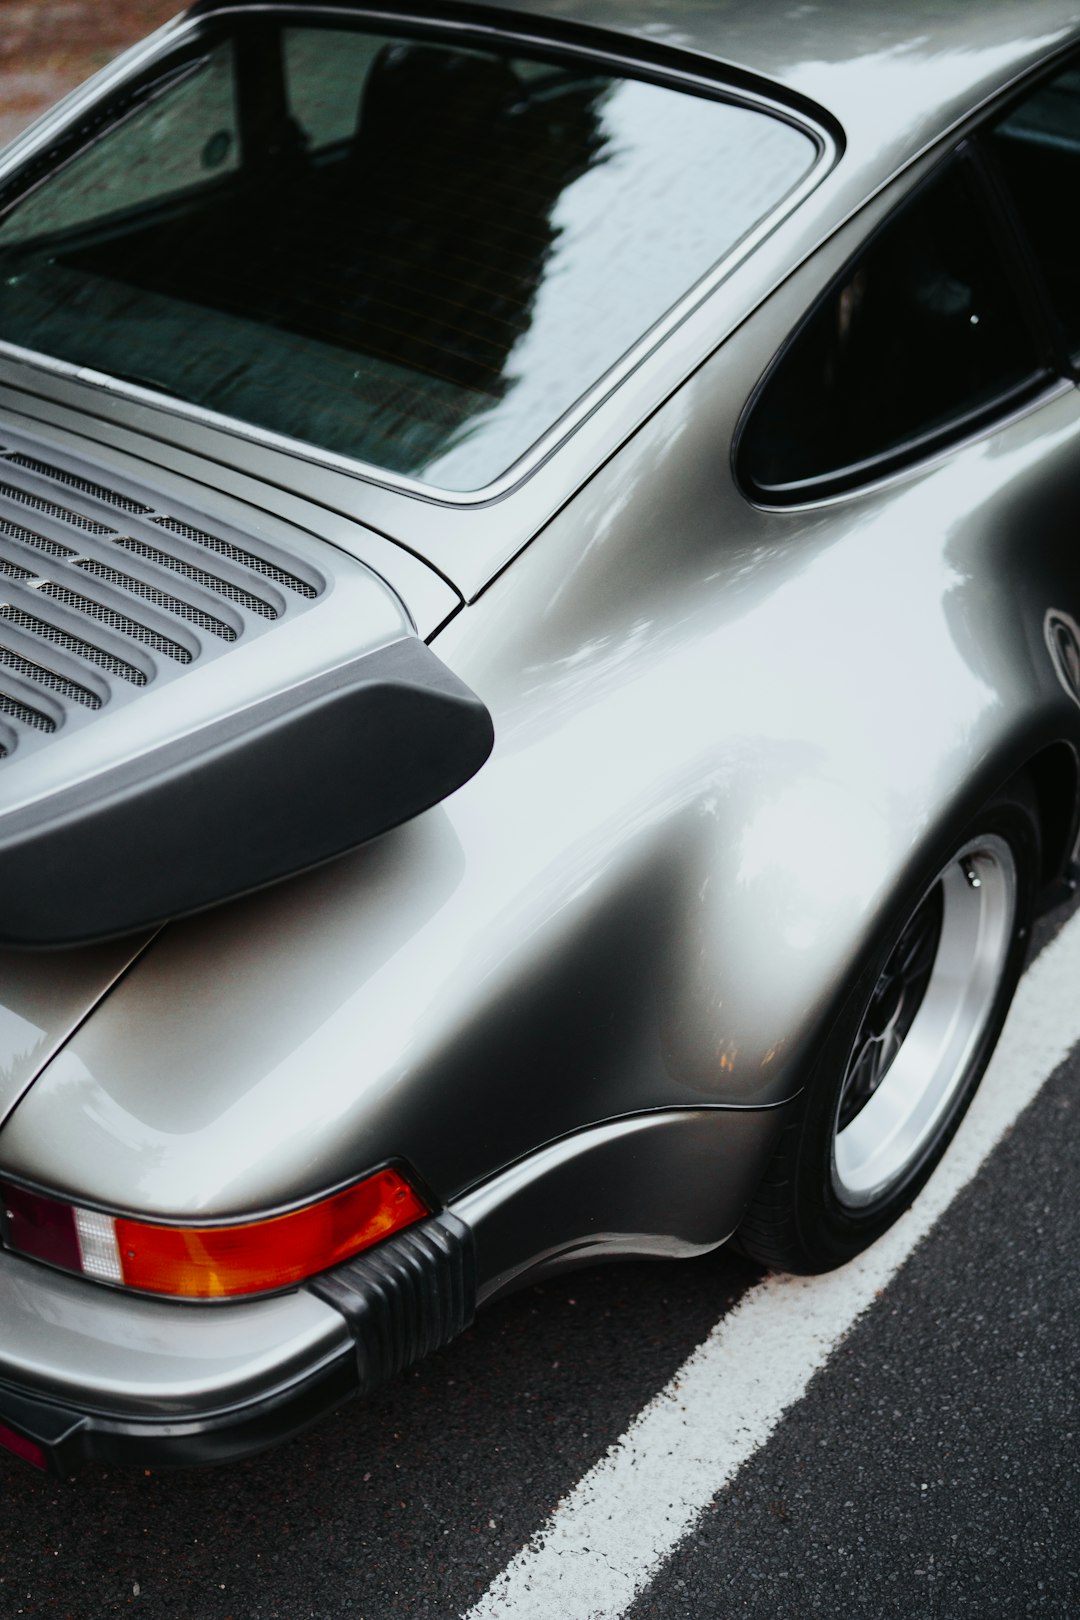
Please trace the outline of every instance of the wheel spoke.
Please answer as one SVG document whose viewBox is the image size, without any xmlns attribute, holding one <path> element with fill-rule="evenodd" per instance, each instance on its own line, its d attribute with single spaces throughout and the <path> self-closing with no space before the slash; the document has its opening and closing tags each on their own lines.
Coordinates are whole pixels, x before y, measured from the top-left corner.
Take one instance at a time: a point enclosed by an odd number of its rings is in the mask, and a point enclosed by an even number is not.
<svg viewBox="0 0 1080 1620">
<path fill-rule="evenodd" d="M 879 1064 L 875 1082 L 875 1089 L 884 1077 L 897 1055 L 903 1042 L 904 1035 L 895 1023 L 886 1033 L 879 1045 Z"/>
<path fill-rule="evenodd" d="M 941 935 L 943 908 L 940 883 L 928 895 L 902 933 L 879 978 L 854 1044 L 841 1096 L 837 1128 L 842 1129 L 853 1120 L 881 1085 L 915 1020 L 933 970 Z"/>
<path fill-rule="evenodd" d="M 941 925 L 941 887 L 936 885 L 902 937 L 893 959 L 898 974 L 905 982 L 909 983 L 930 974 L 939 941 Z"/>
<path fill-rule="evenodd" d="M 873 1094 L 884 1073 L 883 1042 L 879 1036 L 864 1031 L 862 1043 L 854 1052 L 846 1075 L 841 1102 L 841 1118 L 844 1124 L 850 1122 Z"/>
</svg>

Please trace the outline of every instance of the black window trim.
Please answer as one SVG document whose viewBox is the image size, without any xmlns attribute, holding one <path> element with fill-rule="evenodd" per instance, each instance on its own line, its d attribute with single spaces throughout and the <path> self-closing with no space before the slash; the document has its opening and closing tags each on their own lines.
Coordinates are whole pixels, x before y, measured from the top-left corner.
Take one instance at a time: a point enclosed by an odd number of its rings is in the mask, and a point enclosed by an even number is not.
<svg viewBox="0 0 1080 1620">
<path fill-rule="evenodd" d="M 969 135 L 954 145 L 861 242 L 810 305 L 771 360 L 746 401 L 732 438 L 731 467 L 736 486 L 756 505 L 779 507 L 822 500 L 881 481 L 964 439 L 971 438 L 1038 397 L 1063 376 L 1073 376 L 1074 366 L 1067 364 L 1047 309 L 1048 294 L 1019 222 L 983 148 Z M 851 271 L 881 234 L 953 167 L 963 165 L 971 175 L 973 196 L 1000 254 L 1002 271 L 1018 300 L 1034 347 L 1042 361 L 1024 381 L 1002 391 L 984 405 L 952 416 L 945 424 L 915 435 L 881 452 L 824 473 L 777 484 L 761 484 L 750 475 L 742 455 L 744 433 L 771 379 L 820 310 L 851 275 Z"/>
</svg>

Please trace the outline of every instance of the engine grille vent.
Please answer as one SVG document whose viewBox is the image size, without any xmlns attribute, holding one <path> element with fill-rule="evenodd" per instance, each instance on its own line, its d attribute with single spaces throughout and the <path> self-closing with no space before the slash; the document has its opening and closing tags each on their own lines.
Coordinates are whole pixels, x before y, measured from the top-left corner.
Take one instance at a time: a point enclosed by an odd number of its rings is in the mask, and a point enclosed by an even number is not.
<svg viewBox="0 0 1080 1620">
<path fill-rule="evenodd" d="M 136 685 L 146 685 L 147 674 L 104 649 L 71 634 L 62 628 L 19 609 L 4 604 L 0 609 L 0 619 L 43 639 L 84 660 Z"/>
<path fill-rule="evenodd" d="M 169 517 L 155 516 L 152 521 L 160 527 L 185 538 L 260 574 L 287 589 L 309 598 L 318 594 L 313 586 L 269 561 L 182 521 Z"/>
<path fill-rule="evenodd" d="M 104 503 L 129 513 L 150 514 L 154 509 L 135 500 L 81 477 L 18 452 L 9 454 L 9 463 L 40 474 L 51 481 L 73 488 Z"/>
<path fill-rule="evenodd" d="M 53 557 L 72 557 L 78 555 L 72 547 L 27 529 L 4 518 L 0 518 L 0 534 L 35 548 Z"/>
<path fill-rule="evenodd" d="M 96 467 L 10 432 L 0 450 L 0 669 L 9 675 L 0 691 L 0 760 L 76 719 L 86 720 L 106 705 L 212 657 L 313 604 L 326 590 L 326 580 L 305 560 L 245 532 L 207 526 L 176 506 L 162 506 L 145 487 L 102 481 Z M 43 692 L 41 711 L 34 704 L 34 689 Z"/>
<path fill-rule="evenodd" d="M 32 661 L 20 654 L 0 645 L 0 667 L 6 667 L 25 679 L 37 683 L 62 696 L 91 709 L 98 709 L 101 705 L 101 697 L 75 681 Z"/>
<path fill-rule="evenodd" d="M 29 490 L 0 481 L 0 496 L 15 502 L 89 533 L 105 535 L 111 531 L 109 526 L 42 497 Z"/>
<path fill-rule="evenodd" d="M 263 617 L 272 619 L 277 617 L 277 611 L 272 603 L 253 593 L 180 557 L 173 556 L 140 540 L 129 538 L 118 538 L 116 544 L 162 568 L 172 571 L 234 602 Z"/>
<path fill-rule="evenodd" d="M 41 731 L 51 732 L 55 730 L 55 722 L 48 716 L 19 701 L 0 689 L 0 712 L 20 721 L 25 725 Z"/>
<path fill-rule="evenodd" d="M 41 595 L 59 602 L 105 624 L 109 627 L 182 663 L 191 663 L 193 656 L 192 652 L 156 631 L 98 602 L 53 583 L 46 583 L 40 587 Z"/>
<path fill-rule="evenodd" d="M 146 600 L 174 615 L 227 641 L 235 641 L 238 632 L 231 626 L 201 609 L 154 586 L 102 563 L 91 560 L 80 560 L 76 565 L 96 577 L 117 585 L 131 594 Z"/>
</svg>

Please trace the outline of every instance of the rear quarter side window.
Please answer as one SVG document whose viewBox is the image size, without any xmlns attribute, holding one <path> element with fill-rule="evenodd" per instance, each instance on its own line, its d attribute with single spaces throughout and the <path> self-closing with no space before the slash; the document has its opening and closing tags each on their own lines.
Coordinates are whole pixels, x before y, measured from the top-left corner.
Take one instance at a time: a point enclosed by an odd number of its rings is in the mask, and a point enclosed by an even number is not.
<svg viewBox="0 0 1080 1620">
<path fill-rule="evenodd" d="M 998 250 L 983 204 L 980 180 L 962 156 L 924 186 L 878 230 L 817 305 L 766 376 L 745 418 L 737 452 L 738 475 L 752 493 L 781 501 L 808 498 L 886 472 L 910 456 L 938 444 L 1029 387 L 1042 375 L 1040 351 Z"/>
<path fill-rule="evenodd" d="M 1074 65 L 1038 87 L 991 130 L 986 142 L 1039 263 L 1068 348 L 1075 356 L 1080 349 L 1080 275 L 1078 271 L 1075 202 L 1080 181 L 1080 67 Z"/>
</svg>

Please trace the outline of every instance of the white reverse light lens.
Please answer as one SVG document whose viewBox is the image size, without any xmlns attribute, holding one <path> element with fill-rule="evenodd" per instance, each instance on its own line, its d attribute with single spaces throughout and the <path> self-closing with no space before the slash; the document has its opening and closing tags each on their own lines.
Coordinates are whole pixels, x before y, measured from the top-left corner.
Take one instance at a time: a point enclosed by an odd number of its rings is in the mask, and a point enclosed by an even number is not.
<svg viewBox="0 0 1080 1620">
<path fill-rule="evenodd" d="M 122 1284 L 124 1279 L 116 1238 L 114 1218 L 99 1212 L 75 1208 L 73 1212 L 84 1274 Z"/>
</svg>

